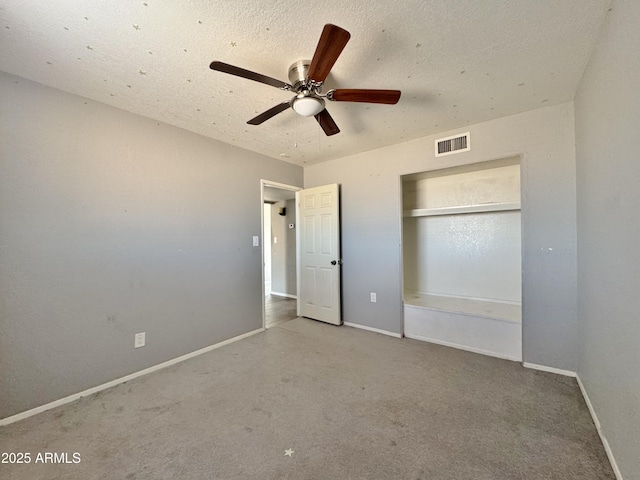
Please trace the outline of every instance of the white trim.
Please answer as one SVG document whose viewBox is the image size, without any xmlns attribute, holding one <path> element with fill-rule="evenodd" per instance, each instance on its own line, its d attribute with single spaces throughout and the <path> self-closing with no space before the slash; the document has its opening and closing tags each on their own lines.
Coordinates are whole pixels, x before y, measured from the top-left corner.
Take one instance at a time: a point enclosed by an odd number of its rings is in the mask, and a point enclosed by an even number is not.
<svg viewBox="0 0 640 480">
<path fill-rule="evenodd" d="M 403 290 L 405 296 L 416 294 L 419 295 L 434 295 L 440 297 L 468 300 L 475 300 L 484 301 L 495 302 L 503 304 L 512 305 L 522 306 L 522 301 L 515 301 L 499 299 L 482 297 L 469 296 L 461 295 L 457 295 L 442 293 L 431 293 L 423 291 Z M 411 300 L 405 300 L 404 303 L 406 305 L 411 305 L 416 306 L 418 305 L 411 304 Z M 432 308 L 431 306 L 426 308 Z"/>
<path fill-rule="evenodd" d="M 400 240 L 398 252 L 398 259 L 400 267 L 399 270 L 399 278 L 400 292 L 405 292 L 404 271 L 405 270 L 404 263 L 404 223 L 405 221 L 403 215 L 404 193 L 403 174 L 398 174 L 398 186 L 397 197 L 399 214 L 398 217 L 398 232 Z M 403 303 L 401 301 L 400 310 L 400 326 L 401 337 L 405 330 L 405 311 Z M 401 298 L 402 301 L 404 295 Z"/>
<path fill-rule="evenodd" d="M 405 331 L 405 337 L 408 338 L 427 342 L 454 348 L 467 351 L 474 353 L 481 354 L 502 359 L 518 362 L 520 361 L 520 358 L 495 352 L 485 350 L 468 346 L 421 336 L 419 335 L 407 334 Z"/>
<path fill-rule="evenodd" d="M 404 300 L 404 307 L 407 308 L 422 310 L 426 310 L 464 316 L 479 319 L 516 324 L 520 325 L 523 322 L 519 319 L 497 318 L 497 316 L 492 316 L 484 313 L 480 314 L 471 312 L 461 311 L 430 306 L 420 305 L 416 303 L 411 303 L 412 300 Z M 464 297 L 460 297 L 446 296 L 449 298 L 457 298 L 464 299 Z M 514 305 L 511 303 L 503 302 L 508 305 Z M 468 300 L 475 300 L 471 296 Z M 504 303 L 502 302 L 493 302 L 496 303 Z"/>
<path fill-rule="evenodd" d="M 576 372 L 568 370 L 564 370 L 546 366 L 525 362 L 521 364 L 526 368 L 542 371 L 556 374 L 575 378 L 577 376 Z"/>
<path fill-rule="evenodd" d="M 286 293 L 276 292 L 272 290 L 270 294 L 273 295 L 281 297 L 289 298 L 293 299 L 297 299 L 297 295 L 291 294 Z"/>
<path fill-rule="evenodd" d="M 264 327 L 246 333 L 175 358 L 156 365 L 94 387 L 37 407 L 0 420 L 0 426 L 4 426 L 60 406 L 70 403 L 79 399 L 96 393 L 134 379 L 141 376 L 146 375 L 203 354 L 213 350 L 264 331 Z"/>
<path fill-rule="evenodd" d="M 304 189 L 303 188 L 303 187 L 296 186 L 268 180 L 264 179 L 261 179 L 261 185 L 264 187 L 272 187 L 284 190 L 294 191 L 293 192 Z"/>
<path fill-rule="evenodd" d="M 601 429 L 601 425 L 592 404 L 585 388 L 579 376 L 576 373 L 577 382 L 588 408 L 596 428 L 605 450 L 607 456 L 617 480 L 623 480 L 623 478 L 609 444 Z"/>
<path fill-rule="evenodd" d="M 262 290 L 261 294 L 262 324 L 262 328 L 266 330 L 266 286 L 265 263 L 265 253 L 264 248 L 265 240 L 264 236 L 265 224 L 264 226 L 265 219 L 264 198 L 265 180 L 261 178 L 260 183 L 260 235 L 261 243 L 260 251 L 261 271 L 261 282 Z"/>
<path fill-rule="evenodd" d="M 384 330 L 366 326 L 358 324 L 348 322 L 344 322 L 343 325 L 351 327 L 361 329 L 389 336 L 397 338 L 402 338 L 401 334 Z"/>
<path fill-rule="evenodd" d="M 300 202 L 299 198 L 300 196 L 299 191 L 295 191 L 295 221 L 296 229 L 295 227 L 296 248 L 295 252 L 296 272 L 296 292 L 301 294 L 301 286 L 300 263 L 301 259 L 300 246 L 300 221 Z M 296 314 L 298 317 L 301 316 L 301 300 L 297 298 L 296 310 Z"/>
<path fill-rule="evenodd" d="M 506 211 L 521 211 L 521 205 L 519 201 L 517 202 L 501 202 L 484 204 L 443 207 L 429 208 L 421 208 L 406 210 L 403 211 L 403 217 L 426 217 L 431 216 L 454 215 L 477 213 L 499 212 Z"/>
</svg>

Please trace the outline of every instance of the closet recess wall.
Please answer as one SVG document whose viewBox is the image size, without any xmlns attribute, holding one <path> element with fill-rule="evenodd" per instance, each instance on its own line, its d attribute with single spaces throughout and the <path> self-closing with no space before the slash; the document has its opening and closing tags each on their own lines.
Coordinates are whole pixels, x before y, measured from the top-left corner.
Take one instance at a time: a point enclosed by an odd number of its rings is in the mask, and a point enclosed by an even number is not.
<svg viewBox="0 0 640 480">
<path fill-rule="evenodd" d="M 403 176 L 403 254 L 405 331 L 406 336 L 514 360 L 521 360 L 521 230 L 520 207 L 520 166 L 518 157 Z"/>
</svg>

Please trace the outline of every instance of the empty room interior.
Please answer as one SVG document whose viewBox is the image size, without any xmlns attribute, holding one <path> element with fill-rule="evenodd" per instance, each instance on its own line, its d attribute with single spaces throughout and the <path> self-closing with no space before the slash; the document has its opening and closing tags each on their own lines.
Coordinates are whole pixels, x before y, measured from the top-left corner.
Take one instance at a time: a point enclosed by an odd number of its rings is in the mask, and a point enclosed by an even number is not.
<svg viewBox="0 0 640 480">
<path fill-rule="evenodd" d="M 0 0 L 0 478 L 13 480 L 42 478 L 397 479 L 640 479 L 640 192 L 640 27 L 640 3 L 635 0 L 430 0 L 326 2 L 310 6 L 289 0 L 132 2 Z"/>
</svg>

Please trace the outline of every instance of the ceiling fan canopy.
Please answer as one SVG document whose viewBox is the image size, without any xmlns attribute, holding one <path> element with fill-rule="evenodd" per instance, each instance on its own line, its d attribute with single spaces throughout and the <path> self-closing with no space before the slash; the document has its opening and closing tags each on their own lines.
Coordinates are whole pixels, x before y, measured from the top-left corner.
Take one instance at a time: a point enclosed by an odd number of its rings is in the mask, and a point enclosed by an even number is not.
<svg viewBox="0 0 640 480">
<path fill-rule="evenodd" d="M 258 125 L 291 107 L 298 114 L 305 117 L 314 116 L 326 135 L 334 135 L 340 131 L 335 122 L 325 107 L 325 100 L 334 101 L 394 104 L 398 102 L 401 94 L 400 90 L 342 89 L 333 89 L 322 95 L 322 85 L 350 38 L 350 32 L 329 23 L 324 27 L 312 60 L 299 60 L 290 66 L 288 76 L 291 84 L 267 76 L 218 61 L 211 62 L 210 69 L 273 86 L 282 90 L 294 92 L 296 95 L 290 100 L 277 105 L 246 122 L 252 125 Z"/>
</svg>

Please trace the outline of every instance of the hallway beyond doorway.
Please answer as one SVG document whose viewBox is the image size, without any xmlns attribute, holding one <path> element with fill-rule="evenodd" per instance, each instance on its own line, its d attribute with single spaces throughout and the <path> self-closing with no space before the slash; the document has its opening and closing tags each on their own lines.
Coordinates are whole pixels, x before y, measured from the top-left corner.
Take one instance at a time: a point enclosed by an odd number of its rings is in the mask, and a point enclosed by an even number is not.
<svg viewBox="0 0 640 480">
<path fill-rule="evenodd" d="M 265 296 L 265 327 L 269 328 L 290 320 L 297 318 L 296 300 L 291 298 L 270 294 Z"/>
</svg>

